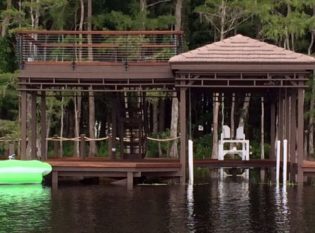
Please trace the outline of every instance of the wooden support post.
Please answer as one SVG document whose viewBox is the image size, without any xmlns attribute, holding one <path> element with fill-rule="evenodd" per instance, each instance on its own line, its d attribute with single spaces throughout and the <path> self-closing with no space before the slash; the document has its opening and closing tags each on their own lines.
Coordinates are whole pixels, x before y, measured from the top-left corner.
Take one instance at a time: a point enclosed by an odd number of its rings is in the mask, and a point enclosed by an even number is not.
<svg viewBox="0 0 315 233">
<path fill-rule="evenodd" d="M 113 103 L 115 103 L 115 105 L 113 109 L 112 110 L 112 123 L 113 121 L 112 126 L 112 158 L 115 159 L 116 157 L 116 148 L 117 144 L 116 146 L 117 129 L 117 114 L 116 101 L 116 97 L 113 98 L 115 98 Z"/>
<path fill-rule="evenodd" d="M 58 172 L 57 171 L 53 171 L 52 174 L 52 187 L 53 189 L 57 189 L 58 187 Z"/>
<path fill-rule="evenodd" d="M 181 169 L 180 184 L 184 185 L 186 180 L 186 154 L 187 152 L 186 147 L 187 142 L 186 127 L 186 88 L 180 88 L 180 117 L 179 115 L 180 121 L 180 159 Z"/>
<path fill-rule="evenodd" d="M 285 109 L 286 123 L 285 127 L 286 129 L 286 134 L 285 138 L 287 139 L 288 143 L 287 153 L 288 155 L 288 163 L 290 160 L 289 161 L 290 156 L 290 149 L 291 130 L 290 125 L 291 127 L 291 118 L 292 118 L 290 113 L 291 111 L 291 99 L 288 94 L 289 94 L 287 89 L 286 88 L 285 95 Z"/>
<path fill-rule="evenodd" d="M 84 159 L 86 155 L 85 154 L 85 134 L 81 134 L 80 137 L 80 158 Z"/>
<path fill-rule="evenodd" d="M 296 157 L 296 133 L 297 127 L 296 118 L 297 120 L 296 113 L 297 113 L 296 109 L 297 105 L 296 103 L 297 99 L 296 95 L 296 91 L 292 91 L 291 98 L 291 110 L 290 114 L 291 118 L 290 125 L 290 135 L 291 133 L 290 140 L 290 145 L 289 143 L 290 151 L 290 175 L 289 179 L 292 181 L 296 180 L 295 179 L 296 171 L 294 168 L 294 164 L 297 162 Z"/>
<path fill-rule="evenodd" d="M 275 160 L 275 143 L 276 137 L 275 139 L 276 123 L 276 117 L 275 104 L 273 101 L 271 104 L 271 108 L 270 125 L 270 143 L 271 147 L 270 150 L 270 154 L 269 158 L 273 160 Z"/>
<path fill-rule="evenodd" d="M 303 170 L 302 166 L 304 157 L 304 90 L 301 88 L 299 88 L 298 91 L 298 100 L 297 121 L 298 125 L 297 134 L 297 156 L 298 156 L 297 160 L 298 172 L 297 177 L 297 181 L 298 183 L 302 183 L 303 181 Z"/>
<path fill-rule="evenodd" d="M 30 139 L 31 147 L 31 151 L 30 158 L 33 159 L 37 158 L 37 151 L 36 142 L 37 128 L 37 124 L 36 107 L 36 93 L 34 92 L 32 92 L 31 97 L 31 116 L 32 114 L 31 121 L 31 141 Z"/>
<path fill-rule="evenodd" d="M 21 116 L 21 146 L 20 150 L 21 156 L 20 154 L 21 159 L 26 159 L 27 138 L 27 95 L 26 91 L 21 91 L 21 108 L 20 112 Z"/>
<path fill-rule="evenodd" d="M 284 116 L 283 109 L 283 99 L 282 92 L 280 89 L 279 93 L 278 106 L 278 140 L 282 141 L 283 139 L 283 114 Z M 281 158 L 281 155 L 280 156 Z"/>
<path fill-rule="evenodd" d="M 133 188 L 133 180 L 134 176 L 133 178 L 133 172 L 127 172 L 127 188 L 128 190 L 132 190 Z"/>
<path fill-rule="evenodd" d="M 46 93 L 43 91 L 42 90 L 41 97 L 41 133 L 41 159 L 43 160 L 47 160 L 47 156 L 46 141 L 47 128 L 46 119 Z"/>
</svg>

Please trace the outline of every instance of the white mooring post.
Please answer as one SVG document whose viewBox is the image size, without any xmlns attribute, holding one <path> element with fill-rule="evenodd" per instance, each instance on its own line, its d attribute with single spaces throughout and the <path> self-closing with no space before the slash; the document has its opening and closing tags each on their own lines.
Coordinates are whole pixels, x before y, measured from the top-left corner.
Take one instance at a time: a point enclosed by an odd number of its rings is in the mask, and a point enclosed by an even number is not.
<svg viewBox="0 0 315 233">
<path fill-rule="evenodd" d="M 287 140 L 285 140 L 287 139 L 283 140 L 283 184 L 285 187 L 287 180 Z"/>
<path fill-rule="evenodd" d="M 189 177 L 189 185 L 193 185 L 194 181 L 193 166 L 193 142 L 192 140 L 188 140 L 188 161 Z"/>
<path fill-rule="evenodd" d="M 279 185 L 280 169 L 280 140 L 277 140 L 276 145 L 276 184 Z"/>
</svg>

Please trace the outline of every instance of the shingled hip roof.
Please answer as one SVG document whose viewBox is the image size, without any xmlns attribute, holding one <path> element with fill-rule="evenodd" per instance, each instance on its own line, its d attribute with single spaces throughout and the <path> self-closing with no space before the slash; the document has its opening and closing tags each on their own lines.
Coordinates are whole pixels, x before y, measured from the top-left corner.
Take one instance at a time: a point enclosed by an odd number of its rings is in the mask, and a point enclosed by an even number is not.
<svg viewBox="0 0 315 233">
<path fill-rule="evenodd" d="M 263 42 L 238 34 L 238 35 L 210 44 L 204 46 L 172 57 L 169 61 L 170 64 L 175 63 L 222 63 L 220 64 L 229 63 L 252 63 L 263 64 L 278 63 L 307 64 L 315 64 L 315 58 L 310 56 L 288 50 Z"/>
</svg>

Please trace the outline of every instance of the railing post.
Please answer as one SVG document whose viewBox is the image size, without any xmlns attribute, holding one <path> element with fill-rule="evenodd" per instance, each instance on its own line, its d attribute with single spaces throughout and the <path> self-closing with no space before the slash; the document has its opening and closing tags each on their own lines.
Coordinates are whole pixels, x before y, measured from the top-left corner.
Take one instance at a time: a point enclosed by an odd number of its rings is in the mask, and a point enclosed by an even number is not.
<svg viewBox="0 0 315 233">
<path fill-rule="evenodd" d="M 58 147 L 59 142 L 57 141 L 57 137 L 59 136 L 55 135 L 53 137 L 54 141 L 53 142 L 54 147 L 53 145 L 54 150 L 54 154 L 56 157 L 60 157 Z"/>
<path fill-rule="evenodd" d="M 85 158 L 85 134 L 81 134 L 80 137 L 80 158 Z"/>
</svg>

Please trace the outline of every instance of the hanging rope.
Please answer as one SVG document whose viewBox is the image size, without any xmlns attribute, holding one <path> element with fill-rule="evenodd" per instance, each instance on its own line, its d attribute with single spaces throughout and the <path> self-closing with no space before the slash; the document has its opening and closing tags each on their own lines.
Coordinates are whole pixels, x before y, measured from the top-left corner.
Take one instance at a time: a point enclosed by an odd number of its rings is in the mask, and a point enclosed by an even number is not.
<svg viewBox="0 0 315 233">
<path fill-rule="evenodd" d="M 179 137 L 171 138 L 161 139 L 149 137 L 146 138 L 149 140 L 161 142 L 173 141 L 178 139 L 181 137 L 177 136 Z"/>
<path fill-rule="evenodd" d="M 90 138 L 85 136 L 85 138 L 84 136 L 85 141 L 103 141 L 109 139 L 108 135 L 107 137 L 97 138 Z"/>
<path fill-rule="evenodd" d="M 81 141 L 82 138 L 80 137 L 69 138 L 61 137 L 49 137 L 51 138 L 46 138 L 47 141 L 77 141 L 77 142 Z M 98 138 L 91 138 L 84 136 L 84 140 L 87 141 L 103 141 L 108 139 L 110 137 L 106 136 L 108 137 Z"/>
</svg>

